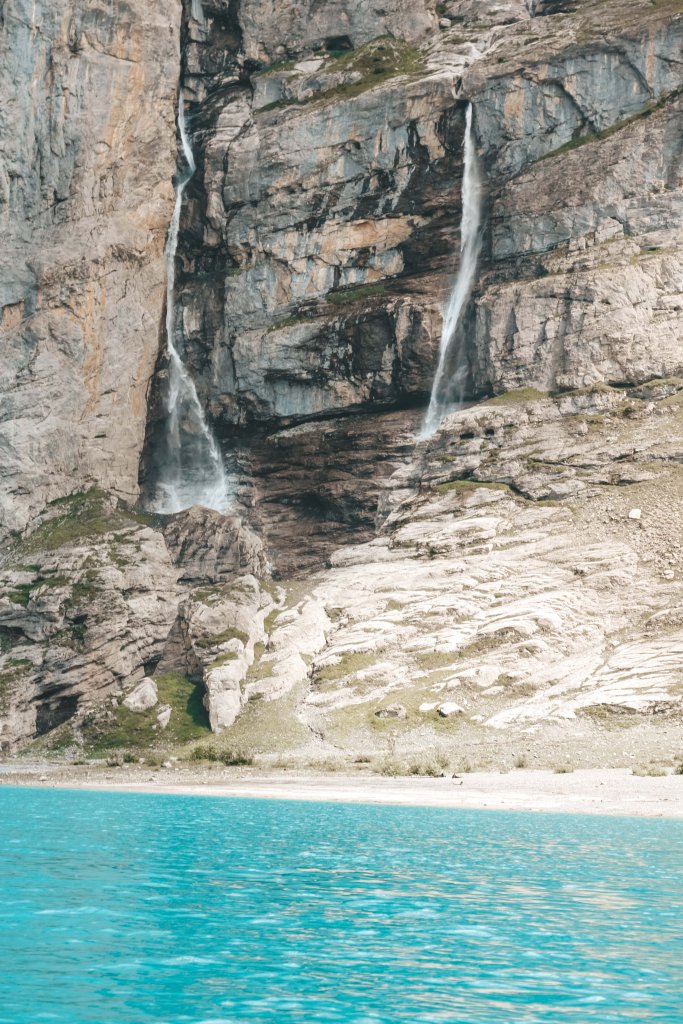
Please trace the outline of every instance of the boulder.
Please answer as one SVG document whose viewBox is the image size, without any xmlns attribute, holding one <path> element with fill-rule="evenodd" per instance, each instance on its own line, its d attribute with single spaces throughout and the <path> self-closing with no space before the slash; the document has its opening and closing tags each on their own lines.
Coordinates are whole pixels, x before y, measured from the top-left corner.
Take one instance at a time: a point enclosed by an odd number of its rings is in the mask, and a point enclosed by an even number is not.
<svg viewBox="0 0 683 1024">
<path fill-rule="evenodd" d="M 172 713 L 172 708 L 168 705 L 164 705 L 157 715 L 157 721 L 161 729 L 165 730 L 169 724 Z"/>
<path fill-rule="evenodd" d="M 158 703 L 158 690 L 155 681 L 149 677 L 145 677 L 142 681 L 123 701 L 123 705 L 131 711 L 141 713 L 151 709 Z"/>
<path fill-rule="evenodd" d="M 407 711 L 405 707 L 399 703 L 395 703 L 379 709 L 375 713 L 375 717 L 382 719 L 394 719 L 403 720 L 407 718 Z"/>
<path fill-rule="evenodd" d="M 463 714 L 464 710 L 461 706 L 454 702 L 446 702 L 438 706 L 438 713 L 440 716 L 445 718 L 457 715 Z"/>
</svg>

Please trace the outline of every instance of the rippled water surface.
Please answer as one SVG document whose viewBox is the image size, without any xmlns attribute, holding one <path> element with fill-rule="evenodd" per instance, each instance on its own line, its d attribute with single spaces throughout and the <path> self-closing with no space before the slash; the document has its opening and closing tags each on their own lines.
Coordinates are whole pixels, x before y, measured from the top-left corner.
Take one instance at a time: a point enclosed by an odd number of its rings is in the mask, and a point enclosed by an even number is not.
<svg viewBox="0 0 683 1024">
<path fill-rule="evenodd" d="M 286 1022 L 514 1024 L 586 1024 L 683 1022 L 683 822 L 434 809 L 342 805 L 0 788 L 0 1024 L 101 1024 Z"/>
</svg>

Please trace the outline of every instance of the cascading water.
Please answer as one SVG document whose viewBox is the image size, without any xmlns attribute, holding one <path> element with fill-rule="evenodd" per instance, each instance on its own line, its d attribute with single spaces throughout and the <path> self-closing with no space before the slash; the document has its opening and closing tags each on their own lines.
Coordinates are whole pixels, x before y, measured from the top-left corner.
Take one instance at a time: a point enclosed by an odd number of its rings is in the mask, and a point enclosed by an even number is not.
<svg viewBox="0 0 683 1024">
<path fill-rule="evenodd" d="M 162 457 L 159 461 L 155 500 L 151 503 L 155 511 L 170 514 L 198 504 L 223 512 L 228 504 L 228 488 L 224 465 L 218 445 L 207 422 L 192 378 L 183 363 L 175 343 L 175 263 L 184 191 L 197 169 L 186 126 L 183 94 L 181 89 L 178 108 L 178 128 L 186 169 L 177 179 L 175 208 L 169 229 L 165 253 L 167 272 L 166 318 L 167 353 L 169 362 L 166 398 L 166 418 Z"/>
<path fill-rule="evenodd" d="M 474 284 L 478 261 L 481 249 L 481 179 L 476 151 L 473 124 L 473 110 L 471 102 L 467 108 L 464 150 L 464 168 L 462 198 L 461 247 L 461 263 L 450 296 L 444 319 L 440 344 L 438 362 L 422 436 L 428 436 L 435 432 L 446 413 L 462 404 L 468 369 L 465 346 L 462 342 L 457 351 L 453 350 L 460 321 L 469 301 Z"/>
<path fill-rule="evenodd" d="M 205 22 L 202 0 L 192 0 L 191 5 L 191 17 L 199 24 L 203 26 Z"/>
</svg>

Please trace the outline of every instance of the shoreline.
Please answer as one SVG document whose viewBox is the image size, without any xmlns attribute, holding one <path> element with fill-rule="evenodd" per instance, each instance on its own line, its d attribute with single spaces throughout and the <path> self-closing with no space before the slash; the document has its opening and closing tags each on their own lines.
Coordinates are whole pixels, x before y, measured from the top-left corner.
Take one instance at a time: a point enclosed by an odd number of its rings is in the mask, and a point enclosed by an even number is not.
<svg viewBox="0 0 683 1024">
<path fill-rule="evenodd" d="M 489 772 L 462 774 L 457 778 L 389 777 L 367 774 L 348 775 L 295 771 L 267 772 L 206 771 L 179 768 L 151 773 L 140 768 L 110 770 L 84 766 L 82 770 L 49 764 L 30 766 L 0 766 L 0 785 L 117 792 L 385 805 L 640 817 L 683 818 L 683 776 L 635 776 L 627 769 L 585 769 L 563 774 L 542 770 L 519 769 L 505 773 Z"/>
</svg>

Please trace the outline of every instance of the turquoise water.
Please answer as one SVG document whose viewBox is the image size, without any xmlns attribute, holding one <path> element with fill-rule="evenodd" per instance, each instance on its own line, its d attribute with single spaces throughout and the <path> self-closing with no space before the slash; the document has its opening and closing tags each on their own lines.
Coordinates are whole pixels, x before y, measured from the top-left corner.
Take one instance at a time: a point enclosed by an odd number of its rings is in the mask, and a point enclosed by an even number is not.
<svg viewBox="0 0 683 1024">
<path fill-rule="evenodd" d="M 365 1024 L 586 1024 L 683 1022 L 683 822 L 415 808 L 382 807 L 0 788 L 0 1024 L 239 1024 L 243 1022 Z"/>
</svg>

